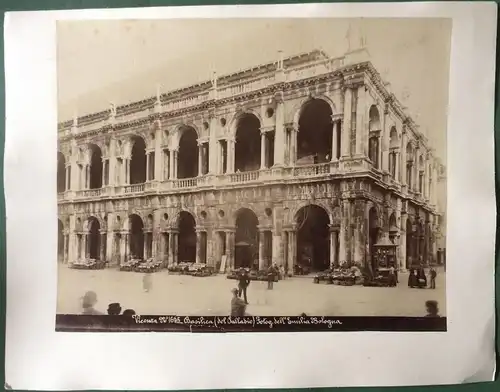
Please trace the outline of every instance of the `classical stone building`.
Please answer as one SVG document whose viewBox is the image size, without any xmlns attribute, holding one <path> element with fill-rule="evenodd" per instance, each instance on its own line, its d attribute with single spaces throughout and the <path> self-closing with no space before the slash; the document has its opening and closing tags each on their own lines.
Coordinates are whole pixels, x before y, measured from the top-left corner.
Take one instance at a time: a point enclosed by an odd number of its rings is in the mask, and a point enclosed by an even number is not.
<svg viewBox="0 0 500 392">
<path fill-rule="evenodd" d="M 389 93 L 373 65 L 364 59 L 365 51 L 357 50 L 338 58 L 329 58 L 321 51 L 302 54 L 239 72 L 128 104 L 60 123 L 58 129 L 58 169 L 59 253 L 62 263 L 88 258 L 107 260 L 110 266 L 116 266 L 132 257 L 161 260 L 166 265 L 179 261 L 190 261 L 218 265 L 225 254 L 228 268 L 248 265 L 257 261 L 262 269 L 272 261 L 292 272 L 295 264 L 310 258 L 313 269 L 320 270 L 349 260 L 370 266 L 375 242 L 385 237 L 396 243 L 399 263 L 403 269 L 415 262 L 436 260 L 439 211 L 437 207 L 438 174 L 441 164 L 426 139 L 393 94 Z"/>
</svg>

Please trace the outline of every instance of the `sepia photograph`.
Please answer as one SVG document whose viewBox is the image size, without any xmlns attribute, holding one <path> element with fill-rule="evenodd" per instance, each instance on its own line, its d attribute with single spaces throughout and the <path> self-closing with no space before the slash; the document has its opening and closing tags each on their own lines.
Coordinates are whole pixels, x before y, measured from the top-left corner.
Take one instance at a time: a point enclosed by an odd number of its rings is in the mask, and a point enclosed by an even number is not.
<svg viewBox="0 0 500 392">
<path fill-rule="evenodd" d="M 400 317 L 404 329 L 446 329 L 446 139 L 451 20 L 438 18 L 390 19 L 313 18 L 309 19 L 258 19 L 62 21 L 57 23 L 58 141 L 57 172 L 58 228 L 58 315 L 122 315 L 134 324 L 182 324 L 185 316 L 211 316 L 204 319 L 189 318 L 190 323 L 222 329 L 236 317 L 254 317 L 251 322 L 241 318 L 244 330 L 271 323 L 312 330 L 340 324 L 349 329 L 371 328 L 369 320 L 339 321 L 345 317 Z M 81 321 L 86 328 L 91 319 L 58 318 L 58 327 Z M 384 328 L 399 328 L 390 321 Z M 178 317 L 155 319 L 153 315 Z"/>
<path fill-rule="evenodd" d="M 492 381 L 495 373 L 495 247 L 496 221 L 494 133 L 497 4 L 482 2 L 377 3 L 151 7 L 6 13 L 4 24 L 6 115 L 4 181 L 6 210 L 6 387 L 17 390 L 218 390 L 253 388 L 377 387 L 462 384 Z"/>
</svg>

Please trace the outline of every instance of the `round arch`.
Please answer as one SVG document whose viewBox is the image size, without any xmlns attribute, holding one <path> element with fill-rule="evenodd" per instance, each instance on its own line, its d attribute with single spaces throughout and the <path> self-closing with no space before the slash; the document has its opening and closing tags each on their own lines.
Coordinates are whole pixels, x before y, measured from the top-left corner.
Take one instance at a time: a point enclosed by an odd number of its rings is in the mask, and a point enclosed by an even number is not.
<svg viewBox="0 0 500 392">
<path fill-rule="evenodd" d="M 135 135 L 130 138 L 130 145 L 131 149 L 130 152 L 131 156 L 130 167 L 130 171 L 129 176 L 130 184 L 141 184 L 146 182 L 146 159 L 147 161 L 146 152 L 146 142 L 143 137 L 138 135 Z"/>
<path fill-rule="evenodd" d="M 297 268 L 305 272 L 310 271 L 321 271 L 330 267 L 330 237 L 329 233 L 330 217 L 326 209 L 316 204 L 307 204 L 298 210 L 295 215 L 294 219 L 297 226 Z"/>
<path fill-rule="evenodd" d="M 380 113 L 379 109 L 376 105 L 372 105 L 369 110 L 369 131 L 380 131 L 381 129 Z"/>
<path fill-rule="evenodd" d="M 177 176 L 179 179 L 188 178 L 193 178 L 198 176 L 198 161 L 199 157 L 198 150 L 198 132 L 193 126 L 187 125 L 183 125 L 178 128 L 178 145 L 179 149 L 178 156 L 178 171 Z"/>
<path fill-rule="evenodd" d="M 234 168 L 236 172 L 254 171 L 260 169 L 261 157 L 261 123 L 259 119 L 255 114 L 246 112 L 242 114 L 237 118 L 235 128 L 235 139 L 236 143 L 235 148 L 235 155 Z"/>
<path fill-rule="evenodd" d="M 263 124 L 263 121 L 261 115 L 256 111 L 252 109 L 241 109 L 237 111 L 236 111 L 231 120 L 229 127 L 229 135 L 235 139 L 238 126 L 238 124 L 241 118 L 247 116 L 253 116 L 257 118 L 260 124 Z"/>
<path fill-rule="evenodd" d="M 97 189 L 101 188 L 103 184 L 102 182 L 103 166 L 102 157 L 103 157 L 101 148 L 96 144 L 89 144 L 90 164 L 90 168 L 89 189 Z"/>
<path fill-rule="evenodd" d="M 178 262 L 195 262 L 196 258 L 196 247 L 197 243 L 196 228 L 196 221 L 194 216 L 190 212 L 183 210 L 178 214 L 178 218 L 177 220 L 179 233 L 178 236 Z"/>
<path fill-rule="evenodd" d="M 319 98 L 311 98 L 302 105 L 298 121 L 297 150 L 296 154 L 297 160 L 296 164 L 315 164 L 329 161 L 331 157 L 332 151 L 333 126 L 332 119 L 333 110 L 329 103 L 323 99 Z"/>
<path fill-rule="evenodd" d="M 130 259 L 144 259 L 144 223 L 142 218 L 137 214 L 131 214 L 128 218 L 128 229 L 130 234 L 129 249 L 129 253 Z"/>
<path fill-rule="evenodd" d="M 100 257 L 100 248 L 102 244 L 100 242 L 100 233 L 101 225 L 98 219 L 94 216 L 90 216 L 87 220 L 88 234 L 88 258 L 98 260 Z"/>
<path fill-rule="evenodd" d="M 259 221 L 257 216 L 254 211 L 248 208 L 240 208 L 235 213 L 235 224 L 236 228 L 235 239 L 235 268 L 252 268 L 257 260 L 259 259 L 259 236 L 258 229 Z"/>
<path fill-rule="evenodd" d="M 57 155 L 57 192 L 60 193 L 65 191 L 66 189 L 66 160 L 64 154 L 58 150 Z"/>
<path fill-rule="evenodd" d="M 330 107 L 332 115 L 338 114 L 335 103 L 328 96 L 324 95 L 320 95 L 313 97 L 308 96 L 303 98 L 297 106 L 294 112 L 293 123 L 296 126 L 298 126 L 301 115 L 304 109 L 308 102 L 315 100 L 321 100 L 327 103 Z"/>
</svg>

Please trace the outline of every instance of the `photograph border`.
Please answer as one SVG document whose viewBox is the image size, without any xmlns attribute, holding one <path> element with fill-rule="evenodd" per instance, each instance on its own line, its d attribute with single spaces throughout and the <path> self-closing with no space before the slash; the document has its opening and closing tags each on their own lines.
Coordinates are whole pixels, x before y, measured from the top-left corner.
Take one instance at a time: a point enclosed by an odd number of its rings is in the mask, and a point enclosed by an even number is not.
<svg viewBox="0 0 500 392">
<path fill-rule="evenodd" d="M 486 172 L 491 172 L 491 168 L 488 168 L 488 163 L 492 164 L 492 161 L 488 159 L 485 159 L 482 166 Z M 485 211 L 479 214 L 482 216 L 485 216 L 485 212 L 492 206 L 490 204 L 486 203 L 485 207 Z M 488 110 L 484 109 L 478 114 L 478 117 L 481 117 L 483 114 L 487 116 L 488 114 L 487 115 Z M 485 88 L 488 92 L 489 91 L 488 86 L 482 86 L 481 84 L 481 87 L 483 87 L 483 92 Z M 450 129 L 451 125 L 450 123 L 448 126 L 448 129 Z M 480 197 L 482 195 L 475 195 L 476 197 Z M 478 176 L 481 177 L 481 180 L 484 180 L 484 177 Z M 450 210 L 450 206 L 448 206 L 448 211 Z M 9 83 L 8 79 L 7 81 L 7 85 Z M 8 301 L 11 299 L 9 298 L 6 300 Z M 452 97 L 450 95 L 450 101 Z M 6 166 L 8 163 L 10 162 L 6 162 Z M 491 213 L 491 210 L 487 211 Z M 450 215 L 450 221 L 452 220 Z M 485 245 L 487 248 L 487 245 L 486 244 L 482 244 Z M 17 388 L 15 384 L 13 386 Z M 455 255 L 458 253 L 454 252 Z M 12 164 L 12 160 L 10 163 Z M 10 265 L 9 263 L 9 267 L 10 269 Z M 456 289 L 455 283 L 454 285 L 452 285 L 455 286 Z M 9 285 L 7 288 L 9 289 Z M 448 167 L 450 166 L 448 165 L 447 165 Z M 448 258 L 451 259 L 451 257 Z M 452 66 L 453 68 L 453 63 Z M 492 104 L 491 107 L 493 106 Z M 451 150 L 450 148 L 449 150 Z M 458 255 L 460 255 L 459 253 Z M 453 56 L 452 57 L 453 59 Z M 484 82 L 483 83 L 484 85 Z M 476 113 L 477 115 L 477 112 Z M 451 319 L 451 316 L 450 317 Z M 483 347 L 484 349 L 484 346 Z"/>
</svg>

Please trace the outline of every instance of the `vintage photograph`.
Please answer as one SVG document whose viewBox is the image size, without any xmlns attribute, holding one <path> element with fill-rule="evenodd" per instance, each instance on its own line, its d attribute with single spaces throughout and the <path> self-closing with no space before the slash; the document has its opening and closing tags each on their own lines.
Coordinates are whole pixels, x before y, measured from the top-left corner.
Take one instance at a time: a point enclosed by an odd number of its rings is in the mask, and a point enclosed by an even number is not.
<svg viewBox="0 0 500 392">
<path fill-rule="evenodd" d="M 138 327 L 167 331 L 184 326 L 202 325 L 217 330 L 298 330 L 446 330 L 446 142 L 452 21 L 444 18 L 366 18 L 210 19 L 72 20 L 57 21 L 58 150 L 57 155 L 58 260 L 56 330 L 69 330 L 76 325 L 90 331 L 96 325 L 128 329 Z"/>
</svg>

